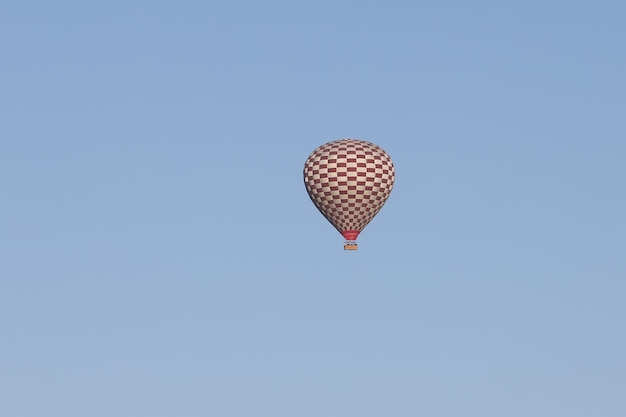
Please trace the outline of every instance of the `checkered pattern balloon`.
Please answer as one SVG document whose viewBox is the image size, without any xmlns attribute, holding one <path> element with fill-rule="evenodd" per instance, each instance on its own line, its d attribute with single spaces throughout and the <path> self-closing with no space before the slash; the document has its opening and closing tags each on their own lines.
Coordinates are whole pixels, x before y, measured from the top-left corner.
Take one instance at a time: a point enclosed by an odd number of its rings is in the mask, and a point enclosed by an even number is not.
<svg viewBox="0 0 626 417">
<path fill-rule="evenodd" d="M 307 159 L 304 168 L 304 180 L 307 191 L 314 204 L 332 225 L 348 240 L 356 240 L 358 235 L 380 210 L 389 196 L 395 180 L 395 170 L 391 158 L 383 149 L 373 143 L 354 139 L 343 139 L 324 144 L 315 150 Z"/>
</svg>

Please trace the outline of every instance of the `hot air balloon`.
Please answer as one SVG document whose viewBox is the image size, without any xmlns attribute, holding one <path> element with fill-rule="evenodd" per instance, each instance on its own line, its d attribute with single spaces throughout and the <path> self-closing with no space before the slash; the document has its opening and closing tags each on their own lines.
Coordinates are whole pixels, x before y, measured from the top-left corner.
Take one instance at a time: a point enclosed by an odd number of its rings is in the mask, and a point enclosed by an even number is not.
<svg viewBox="0 0 626 417">
<path fill-rule="evenodd" d="M 381 147 L 370 142 L 354 139 L 342 139 L 327 143 L 315 149 L 305 162 L 304 171 L 304 182 L 308 193 L 312 201 L 325 218 L 342 234 L 346 241 L 344 245 L 344 250 L 354 250 L 358 248 L 356 242 L 358 235 L 380 210 L 388 198 L 392 190 L 395 178 L 395 170 L 391 158 Z"/>
</svg>

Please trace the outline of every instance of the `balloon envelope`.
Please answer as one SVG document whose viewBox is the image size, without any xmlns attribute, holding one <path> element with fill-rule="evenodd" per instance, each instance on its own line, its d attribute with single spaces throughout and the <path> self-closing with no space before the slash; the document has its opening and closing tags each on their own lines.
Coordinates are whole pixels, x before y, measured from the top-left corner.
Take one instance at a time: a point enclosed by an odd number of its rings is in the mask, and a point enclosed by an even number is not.
<svg viewBox="0 0 626 417">
<path fill-rule="evenodd" d="M 358 235 L 380 210 L 389 196 L 395 180 L 395 170 L 391 158 L 381 147 L 369 142 L 353 139 L 342 139 L 319 146 L 306 160 L 304 168 L 304 180 L 307 191 L 314 204 L 332 225 L 349 241 L 355 241 Z"/>
</svg>

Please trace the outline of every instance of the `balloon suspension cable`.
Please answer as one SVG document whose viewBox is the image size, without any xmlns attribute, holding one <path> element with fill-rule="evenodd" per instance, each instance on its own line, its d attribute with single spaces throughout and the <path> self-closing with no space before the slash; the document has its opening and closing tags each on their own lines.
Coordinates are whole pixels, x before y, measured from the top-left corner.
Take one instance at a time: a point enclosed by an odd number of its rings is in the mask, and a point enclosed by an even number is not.
<svg viewBox="0 0 626 417">
<path fill-rule="evenodd" d="M 356 241 L 354 241 L 346 240 L 344 243 L 344 250 L 357 250 L 358 248 Z"/>
</svg>

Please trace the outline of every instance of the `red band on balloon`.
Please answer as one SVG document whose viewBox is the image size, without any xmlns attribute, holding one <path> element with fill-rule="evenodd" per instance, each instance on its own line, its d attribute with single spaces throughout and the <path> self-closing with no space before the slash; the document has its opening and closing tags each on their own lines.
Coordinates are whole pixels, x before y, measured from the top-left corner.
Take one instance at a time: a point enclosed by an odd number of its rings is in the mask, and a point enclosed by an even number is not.
<svg viewBox="0 0 626 417">
<path fill-rule="evenodd" d="M 342 231 L 341 233 L 347 241 L 355 241 L 357 238 L 360 232 L 361 231 L 355 230 L 348 230 L 346 231 Z"/>
</svg>

